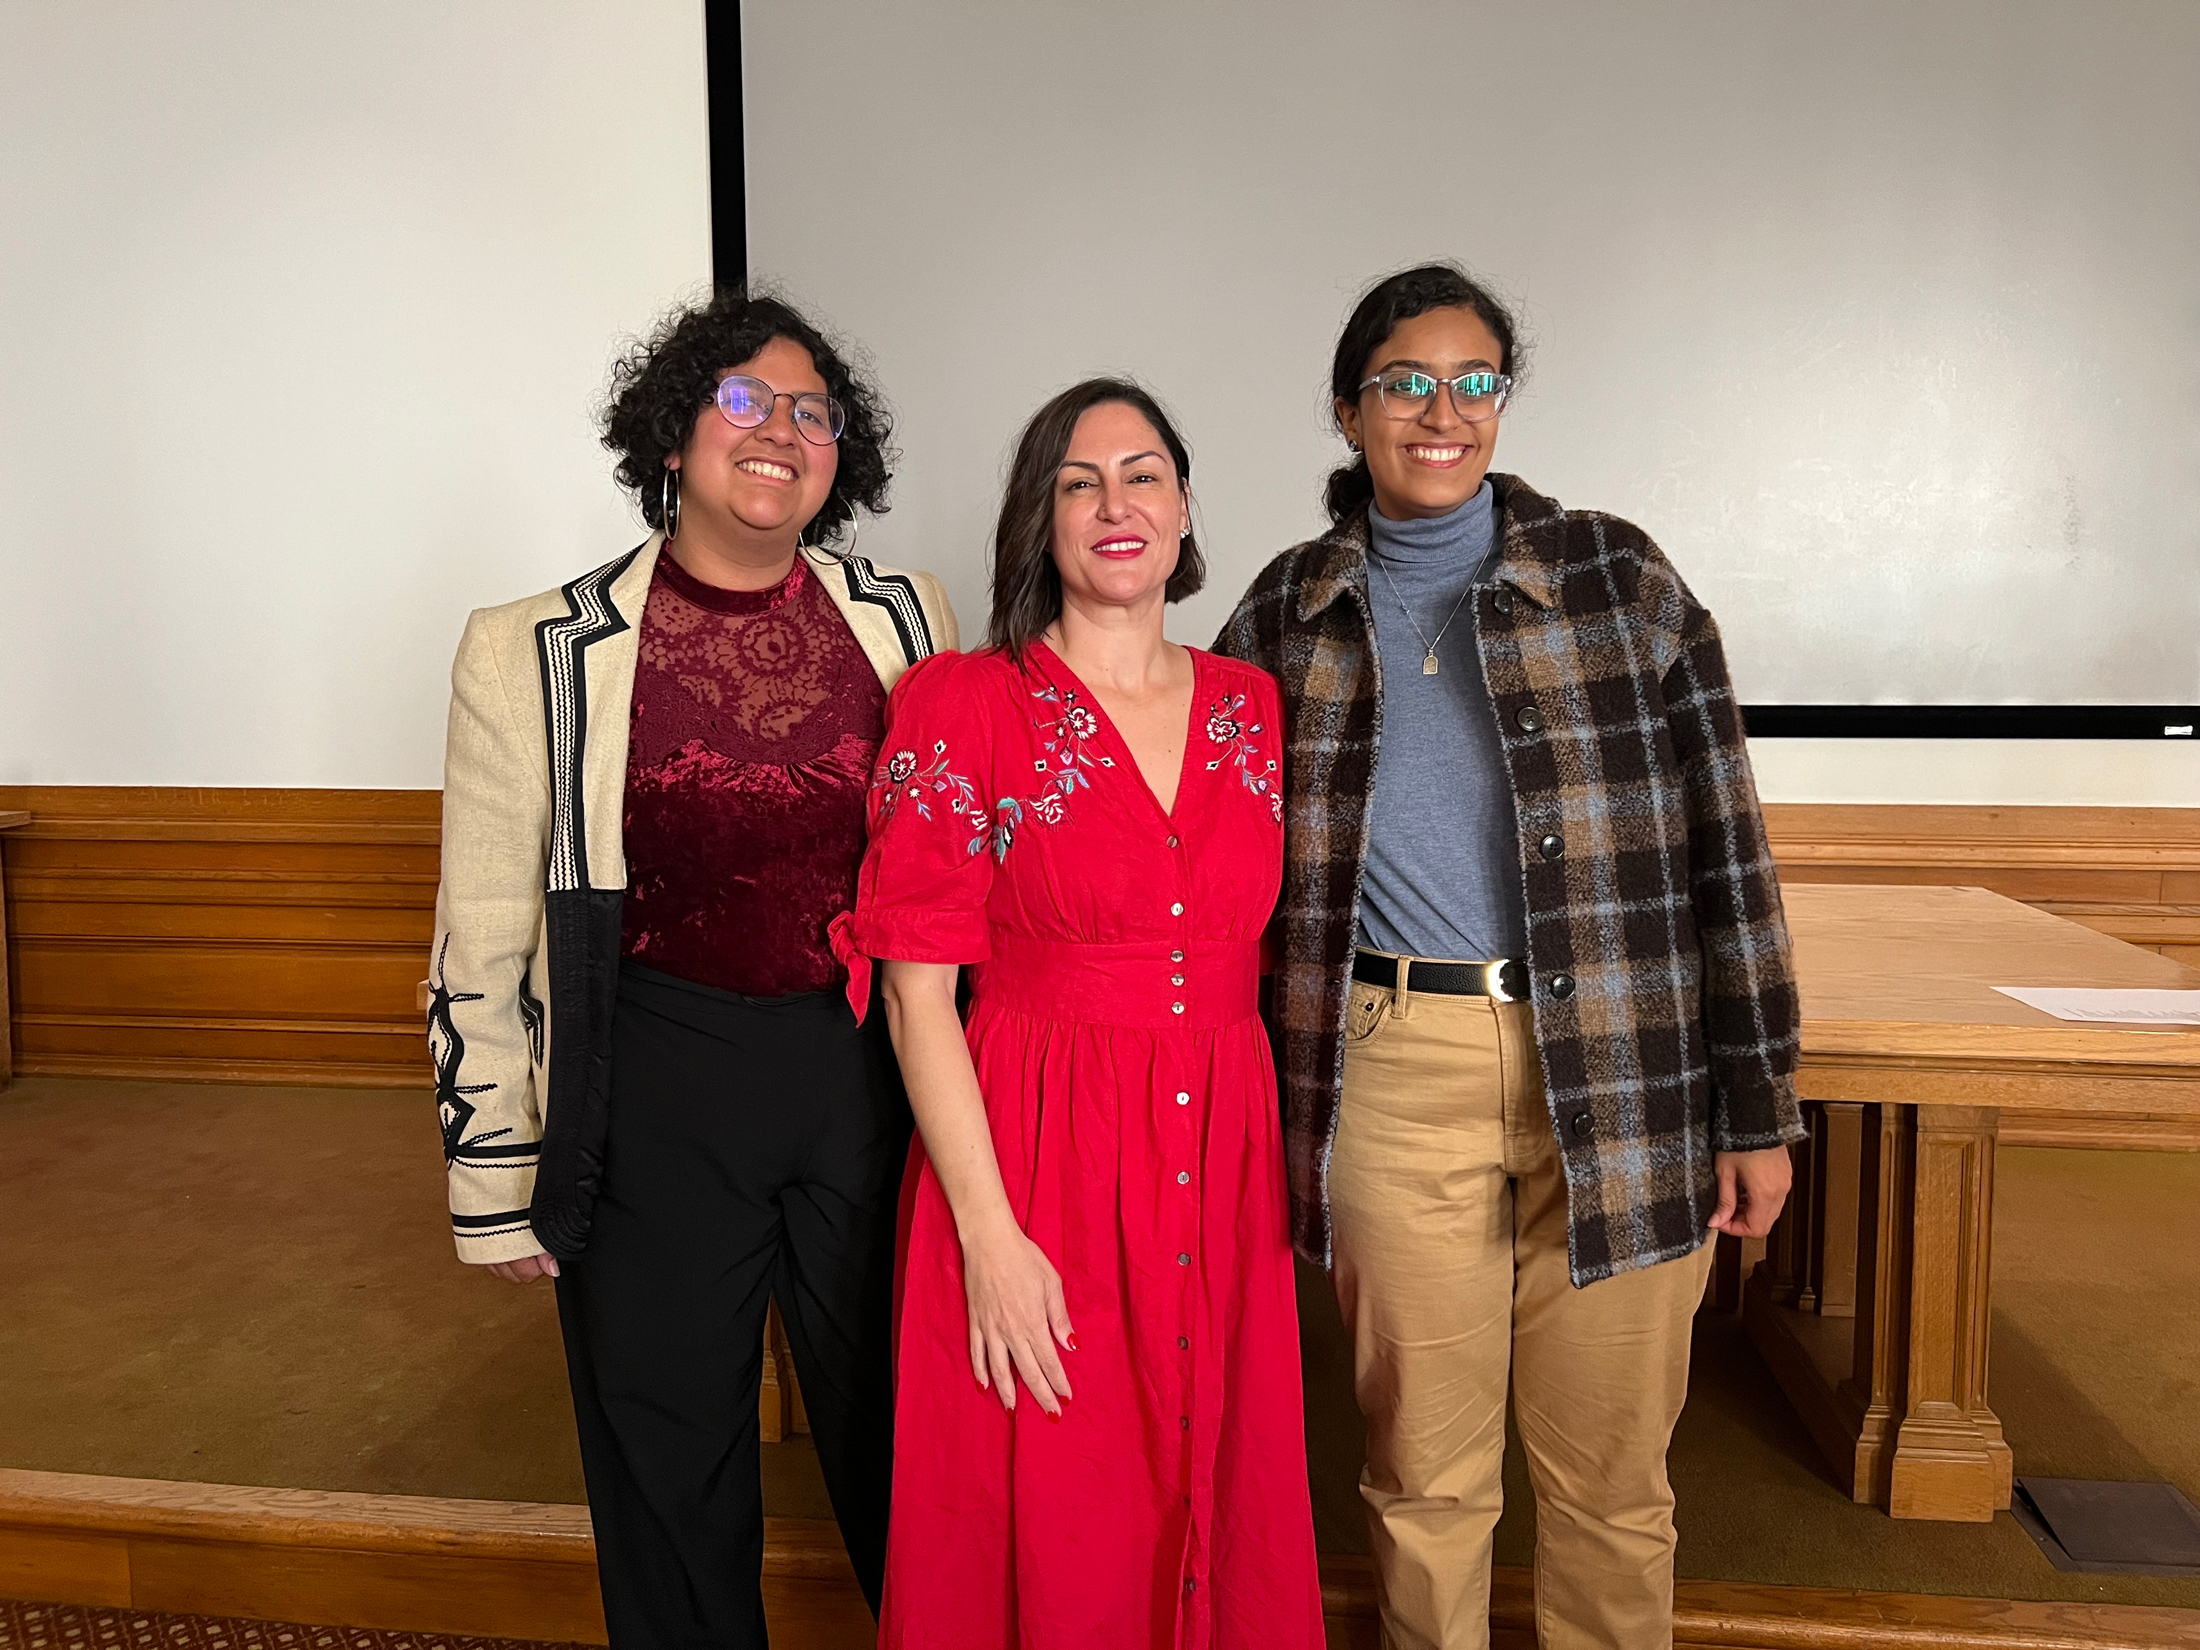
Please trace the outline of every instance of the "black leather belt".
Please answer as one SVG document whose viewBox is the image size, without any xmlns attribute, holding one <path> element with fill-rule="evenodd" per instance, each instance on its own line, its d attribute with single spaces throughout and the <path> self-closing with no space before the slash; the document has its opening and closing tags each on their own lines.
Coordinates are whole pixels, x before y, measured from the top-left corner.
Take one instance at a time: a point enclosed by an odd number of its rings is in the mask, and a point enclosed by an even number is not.
<svg viewBox="0 0 2200 1650">
<path fill-rule="evenodd" d="M 1484 962 L 1458 962 L 1409 959 L 1408 981 L 1411 991 L 1453 995 L 1489 996 L 1501 1002 L 1524 1001 L 1530 992 L 1527 965 L 1516 958 Z M 1362 950 L 1355 953 L 1352 979 L 1381 988 L 1397 989 L 1399 959 Z"/>
</svg>

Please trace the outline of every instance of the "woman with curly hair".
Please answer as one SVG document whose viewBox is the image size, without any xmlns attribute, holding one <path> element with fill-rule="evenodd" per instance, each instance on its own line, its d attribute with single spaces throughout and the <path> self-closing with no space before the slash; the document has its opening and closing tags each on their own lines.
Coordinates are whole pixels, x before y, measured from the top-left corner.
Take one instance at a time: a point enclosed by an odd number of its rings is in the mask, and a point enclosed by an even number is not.
<svg viewBox="0 0 2200 1650">
<path fill-rule="evenodd" d="M 831 549 L 862 510 L 884 510 L 892 456 L 884 406 L 828 339 L 783 301 L 733 292 L 676 312 L 615 368 L 603 438 L 652 532 L 645 543 L 555 591 L 471 615 L 454 665 L 430 1025 L 457 1251 L 512 1282 L 555 1277 L 609 1629 L 621 1647 L 764 1644 L 758 1402 L 766 1303 L 776 1296 L 789 1332 L 824 1473 L 856 1572 L 876 1608 L 884 1558 L 891 1452 L 890 1320 L 895 1206 L 911 1118 L 865 962 L 846 941 L 887 692 L 904 669 L 957 639 L 939 582 Z"/>
</svg>

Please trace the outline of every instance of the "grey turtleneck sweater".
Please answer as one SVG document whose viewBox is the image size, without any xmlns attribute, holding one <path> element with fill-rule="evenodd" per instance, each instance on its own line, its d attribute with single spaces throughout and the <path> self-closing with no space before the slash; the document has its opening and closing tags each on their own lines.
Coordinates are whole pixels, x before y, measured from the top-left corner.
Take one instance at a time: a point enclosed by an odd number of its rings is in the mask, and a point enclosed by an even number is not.
<svg viewBox="0 0 2200 1650">
<path fill-rule="evenodd" d="M 1464 593 L 1487 580 L 1496 562 L 1496 515 L 1492 488 L 1486 480 L 1476 494 L 1446 517 L 1393 522 L 1372 506 L 1368 594 L 1380 648 L 1383 712 L 1357 942 L 1371 949 L 1436 959 L 1516 958 L 1525 955 L 1525 920 L 1514 800 L 1475 638 L 1476 602 Z M 1437 676 L 1423 674 L 1427 645 L 1440 632 Z"/>
</svg>

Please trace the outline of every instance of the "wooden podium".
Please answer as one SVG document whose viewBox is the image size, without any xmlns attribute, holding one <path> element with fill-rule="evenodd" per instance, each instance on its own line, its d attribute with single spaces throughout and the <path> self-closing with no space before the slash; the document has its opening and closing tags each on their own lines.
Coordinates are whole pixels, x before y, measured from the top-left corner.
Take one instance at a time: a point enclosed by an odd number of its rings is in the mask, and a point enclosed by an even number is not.
<svg viewBox="0 0 2200 1650">
<path fill-rule="evenodd" d="M 1795 1190 L 1742 1294 L 1750 1335 L 1851 1497 L 1902 1518 L 1985 1521 L 2011 1502 L 2012 1455 L 1987 1395 L 1993 1182 L 1998 1116 L 2005 1108 L 2200 1114 L 2200 1028 L 2130 1029 L 2059 1021 L 1992 990 L 1995 985 L 2200 989 L 2200 972 L 1982 889 L 1948 887 L 1807 885 L 1784 888 L 1802 988 L 1803 1030 L 1799 1087 L 1810 1138 L 1796 1147 Z"/>
</svg>

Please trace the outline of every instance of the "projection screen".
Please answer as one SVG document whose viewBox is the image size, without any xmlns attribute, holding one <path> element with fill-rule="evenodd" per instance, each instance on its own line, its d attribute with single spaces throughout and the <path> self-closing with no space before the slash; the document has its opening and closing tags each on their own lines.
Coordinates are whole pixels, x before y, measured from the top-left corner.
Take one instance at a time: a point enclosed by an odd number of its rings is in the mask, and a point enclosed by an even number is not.
<svg viewBox="0 0 2200 1650">
<path fill-rule="evenodd" d="M 1144 377 L 1181 416 L 1190 434 L 1214 577 L 1173 622 L 1179 638 L 1204 642 L 1262 561 L 1319 528 L 1318 482 L 1340 453 L 1323 396 L 1328 353 L 1353 296 L 1375 275 L 1430 256 L 1458 257 L 1520 303 L 1534 346 L 1497 462 L 1568 504 L 1614 511 L 1644 524 L 1720 617 L 1743 696 L 1758 703 L 2194 703 L 2200 679 L 2200 9 L 2174 0 L 1951 0 L 1810 7 L 1704 0 L 1622 3 L 924 5 L 755 0 L 744 6 L 751 260 L 867 344 L 903 417 L 906 481 L 869 543 L 881 555 L 946 567 L 963 610 L 982 611 L 982 556 L 1005 449 L 1023 417 L 1056 388 L 1103 368 Z"/>
</svg>

